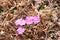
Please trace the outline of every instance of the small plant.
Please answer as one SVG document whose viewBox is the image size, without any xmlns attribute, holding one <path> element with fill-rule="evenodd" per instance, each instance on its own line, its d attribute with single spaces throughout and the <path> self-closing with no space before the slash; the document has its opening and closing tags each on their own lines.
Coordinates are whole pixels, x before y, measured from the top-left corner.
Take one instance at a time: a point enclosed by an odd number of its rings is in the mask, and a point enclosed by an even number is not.
<svg viewBox="0 0 60 40">
<path fill-rule="evenodd" d="M 19 25 L 18 29 L 17 30 L 18 34 L 23 34 L 25 30 L 26 29 L 22 26 L 26 24 L 29 25 L 33 23 L 36 24 L 39 22 L 40 22 L 40 18 L 37 14 L 37 16 L 27 16 L 25 19 L 25 20 L 21 18 L 15 21 L 15 25 L 18 26 Z"/>
</svg>

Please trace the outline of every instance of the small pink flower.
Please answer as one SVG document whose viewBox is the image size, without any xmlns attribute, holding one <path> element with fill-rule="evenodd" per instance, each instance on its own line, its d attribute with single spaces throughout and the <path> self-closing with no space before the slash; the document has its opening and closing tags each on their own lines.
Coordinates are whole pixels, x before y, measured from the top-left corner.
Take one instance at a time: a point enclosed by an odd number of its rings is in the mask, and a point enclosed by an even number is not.
<svg viewBox="0 0 60 40">
<path fill-rule="evenodd" d="M 27 16 L 25 20 L 26 24 L 29 25 L 33 23 L 33 17 L 31 16 Z"/>
<path fill-rule="evenodd" d="M 25 30 L 26 29 L 22 26 L 23 27 L 19 27 L 17 30 L 18 35 L 19 34 L 23 34 Z"/>
<path fill-rule="evenodd" d="M 15 21 L 15 25 L 22 25 L 20 26 L 25 25 L 25 19 L 24 21 L 21 17 L 21 19 L 19 19 Z"/>
<path fill-rule="evenodd" d="M 37 16 L 34 16 L 33 19 L 34 24 L 38 24 L 36 23 L 40 22 L 40 18 L 37 14 Z"/>
</svg>

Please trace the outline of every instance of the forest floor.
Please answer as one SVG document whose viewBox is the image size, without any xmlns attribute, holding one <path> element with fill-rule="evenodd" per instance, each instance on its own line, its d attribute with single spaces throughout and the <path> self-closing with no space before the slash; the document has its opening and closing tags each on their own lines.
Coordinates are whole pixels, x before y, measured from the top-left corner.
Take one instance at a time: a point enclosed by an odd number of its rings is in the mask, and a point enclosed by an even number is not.
<svg viewBox="0 0 60 40">
<path fill-rule="evenodd" d="M 0 0 L 0 40 L 60 40 L 60 0 Z M 27 16 L 34 16 L 35 15 L 39 15 L 40 17 L 40 22 L 37 24 L 31 24 L 28 28 L 25 24 L 24 27 L 26 27 L 26 31 L 21 35 L 17 34 L 16 29 L 17 31 L 17 26 L 14 24 L 15 20 L 19 19 L 20 18 L 25 18 Z"/>
</svg>

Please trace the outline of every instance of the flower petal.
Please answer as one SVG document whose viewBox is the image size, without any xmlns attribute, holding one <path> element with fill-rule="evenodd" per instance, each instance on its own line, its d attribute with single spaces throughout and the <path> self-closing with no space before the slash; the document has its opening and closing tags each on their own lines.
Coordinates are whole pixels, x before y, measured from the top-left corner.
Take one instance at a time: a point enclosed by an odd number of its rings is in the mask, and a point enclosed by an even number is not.
<svg viewBox="0 0 60 40">
<path fill-rule="evenodd" d="M 40 18 L 37 14 L 37 16 L 34 16 L 33 19 L 34 24 L 38 24 L 36 23 L 40 22 Z"/>
</svg>

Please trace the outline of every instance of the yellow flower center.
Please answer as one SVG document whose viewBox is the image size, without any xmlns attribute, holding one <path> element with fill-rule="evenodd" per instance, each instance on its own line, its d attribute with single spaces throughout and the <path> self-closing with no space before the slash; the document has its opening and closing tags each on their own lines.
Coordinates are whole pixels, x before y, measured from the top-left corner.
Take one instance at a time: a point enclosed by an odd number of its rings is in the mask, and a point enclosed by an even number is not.
<svg viewBox="0 0 60 40">
<path fill-rule="evenodd" d="M 28 19 L 28 22 L 30 22 L 30 19 Z"/>
<path fill-rule="evenodd" d="M 34 20 L 37 20 L 37 18 L 34 18 Z"/>
</svg>

